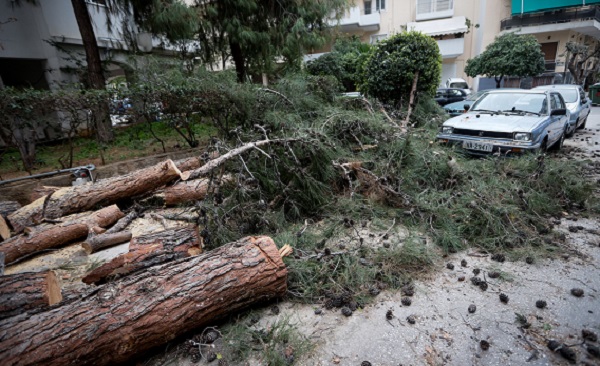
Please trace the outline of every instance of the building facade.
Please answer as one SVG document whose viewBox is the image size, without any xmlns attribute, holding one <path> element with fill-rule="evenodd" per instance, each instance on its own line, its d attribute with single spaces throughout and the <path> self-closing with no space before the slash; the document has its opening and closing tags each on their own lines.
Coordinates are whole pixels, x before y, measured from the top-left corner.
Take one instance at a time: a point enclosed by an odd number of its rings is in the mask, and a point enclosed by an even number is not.
<svg viewBox="0 0 600 366">
<path fill-rule="evenodd" d="M 443 59 L 441 85 L 449 78 L 458 77 L 468 81 L 473 90 L 489 89 L 495 87 L 493 80 L 486 78 L 469 78 L 464 72 L 467 60 L 479 55 L 501 32 L 516 32 L 520 34 L 532 34 L 538 39 L 546 56 L 546 68 L 549 73 L 565 73 L 565 45 L 568 40 L 580 40 L 591 45 L 599 39 L 599 8 L 600 0 L 354 0 L 350 8 L 338 23 L 340 32 L 359 36 L 363 42 L 373 43 L 406 30 L 417 30 L 436 38 Z"/>
</svg>

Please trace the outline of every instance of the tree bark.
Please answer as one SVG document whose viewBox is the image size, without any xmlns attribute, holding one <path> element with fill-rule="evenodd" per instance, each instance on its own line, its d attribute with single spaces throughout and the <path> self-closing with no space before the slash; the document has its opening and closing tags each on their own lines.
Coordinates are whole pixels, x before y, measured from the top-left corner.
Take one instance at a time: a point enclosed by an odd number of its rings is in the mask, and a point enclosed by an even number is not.
<svg viewBox="0 0 600 366">
<path fill-rule="evenodd" d="M 11 234 L 10 229 L 4 218 L 0 214 L 0 242 L 7 239 L 11 237 Z"/>
<path fill-rule="evenodd" d="M 406 119 L 405 120 L 402 124 L 403 128 L 408 126 L 410 117 L 412 113 L 413 107 L 414 109 L 416 95 L 419 76 L 419 71 L 415 72 L 415 73 L 411 89 L 409 98 L 409 102 Z"/>
<path fill-rule="evenodd" d="M 132 233 L 129 231 L 120 231 L 122 232 L 110 233 L 104 233 L 99 235 L 95 235 L 88 238 L 82 245 L 88 254 L 91 254 L 108 247 L 127 242 L 132 239 Z"/>
<path fill-rule="evenodd" d="M 0 201 L 0 216 L 6 217 L 21 208 L 21 206 L 18 202 L 14 201 Z"/>
<path fill-rule="evenodd" d="M 197 227 L 193 225 L 162 231 L 134 238 L 131 242 L 129 248 L 129 252 L 119 256 L 91 271 L 83 277 L 82 281 L 88 284 L 97 283 L 102 283 L 114 278 L 120 277 L 160 264 L 172 261 L 181 258 L 197 255 L 203 252 L 200 238 Z"/>
<path fill-rule="evenodd" d="M 254 304 L 261 303 L 286 294 L 287 269 L 272 239 L 265 237 L 248 237 L 201 255 L 154 267 L 135 276 L 131 276 L 115 284 L 107 284 L 80 300 L 71 302 L 46 312 L 12 317 L 0 322 L 0 358 L 5 366 L 24 365 L 111 365 L 125 362 L 151 348 L 165 343 L 186 332 L 199 328 Z"/>
<path fill-rule="evenodd" d="M 86 0 L 71 0 L 75 16 L 81 36 L 86 55 L 88 83 L 91 89 L 106 90 L 106 83 L 102 68 L 101 60 L 98 46 L 91 19 L 87 7 Z M 95 117 L 95 127 L 97 136 L 100 142 L 105 143 L 112 142 L 114 138 L 111 119 L 108 113 L 108 105 L 104 108 L 101 106 L 94 111 Z"/>
<path fill-rule="evenodd" d="M 34 188 L 29 196 L 29 202 L 32 202 L 42 197 L 52 194 L 61 188 L 62 187 L 52 186 L 40 186 L 42 187 L 38 187 Z"/>
<path fill-rule="evenodd" d="M 165 206 L 173 206 L 182 203 L 204 199 L 207 195 L 209 186 L 217 187 L 224 183 L 231 181 L 231 176 L 224 176 L 220 182 L 218 179 L 213 179 L 212 184 L 209 179 L 198 179 L 190 181 L 183 181 L 171 186 L 165 188 L 154 195 L 153 200 Z"/>
<path fill-rule="evenodd" d="M 62 188 L 52 194 L 39 199 L 9 215 L 8 219 L 16 232 L 20 232 L 27 226 L 35 225 L 45 219 L 56 219 L 68 214 L 88 210 L 100 204 L 104 206 L 154 190 L 180 177 L 181 172 L 170 159 L 156 165 L 135 171 L 125 175 L 101 180 L 93 184 Z"/>
<path fill-rule="evenodd" d="M 0 319 L 2 319 L 20 314 L 29 309 L 38 308 L 53 305 L 59 303 L 62 299 L 60 286 L 57 277 L 53 271 L 45 271 L 43 272 L 29 272 L 7 275 L 0 277 Z"/>
<path fill-rule="evenodd" d="M 0 252 L 0 276 L 4 275 L 5 261 L 5 254 L 2 252 Z"/>
<path fill-rule="evenodd" d="M 35 253 L 42 250 L 59 247 L 75 240 L 85 238 L 88 234 L 89 230 L 94 227 L 106 227 L 114 223 L 124 215 L 115 204 L 93 213 L 85 218 L 79 218 L 47 227 L 32 228 L 29 233 L 22 235 L 13 237 L 1 243 L 0 244 L 0 252 L 4 252 L 8 263 L 12 262 L 24 256 Z"/>
</svg>

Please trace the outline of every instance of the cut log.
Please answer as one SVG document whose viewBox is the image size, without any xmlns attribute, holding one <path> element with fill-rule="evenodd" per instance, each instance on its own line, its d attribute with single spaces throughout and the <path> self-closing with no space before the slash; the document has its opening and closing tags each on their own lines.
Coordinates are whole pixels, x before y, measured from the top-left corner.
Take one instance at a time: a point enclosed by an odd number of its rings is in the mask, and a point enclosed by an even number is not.
<svg viewBox="0 0 600 366">
<path fill-rule="evenodd" d="M 89 230 L 94 227 L 106 227 L 114 223 L 124 215 L 115 204 L 90 214 L 83 218 L 79 218 L 54 225 L 44 226 L 38 228 L 34 227 L 26 234 L 13 237 L 1 243 L 0 244 L 0 252 L 4 252 L 8 263 L 12 262 L 24 256 L 35 253 L 42 250 L 59 247 L 76 240 L 85 238 L 88 234 Z"/>
<path fill-rule="evenodd" d="M 11 237 L 11 234 L 10 229 L 5 219 L 0 214 L 0 241 L 5 240 Z"/>
<path fill-rule="evenodd" d="M 62 188 L 50 195 L 43 197 L 12 213 L 8 218 L 13 228 L 17 233 L 22 231 L 25 227 L 40 223 L 44 218 L 51 219 L 57 219 L 65 215 L 91 209 L 100 204 L 104 206 L 151 191 L 171 182 L 179 177 L 181 173 L 171 160 L 167 160 L 151 167 L 141 169 L 125 175 L 101 180 L 93 184 L 87 184 L 78 186 Z"/>
<path fill-rule="evenodd" d="M 121 255 L 102 265 L 91 271 L 82 278 L 83 283 L 94 284 L 102 283 L 114 278 L 120 277 L 163 263 L 169 262 L 177 259 L 200 254 L 202 251 L 201 242 L 197 226 L 190 225 L 184 227 L 162 231 L 134 238 L 130 241 L 129 252 Z"/>
<path fill-rule="evenodd" d="M 29 272 L 7 275 L 0 277 L 0 319 L 2 319 L 20 314 L 30 309 L 43 307 L 59 303 L 62 299 L 60 286 L 57 277 L 53 271 L 46 271 L 42 272 Z"/>
<path fill-rule="evenodd" d="M 129 231 L 120 231 L 122 232 L 110 233 L 106 233 L 89 237 L 82 245 L 88 254 L 94 253 L 104 248 L 110 247 L 119 244 L 127 242 L 132 238 L 132 233 Z"/>
<path fill-rule="evenodd" d="M 14 201 L 0 201 L 0 216 L 6 217 L 21 208 L 21 206 L 18 202 Z"/>
<path fill-rule="evenodd" d="M 81 299 L 67 303 L 51 310 L 34 314 L 25 314 L 0 321 L 0 358 L 4 366 L 27 365 L 111 365 L 123 363 L 153 347 L 159 346 L 187 332 L 207 325 L 250 306 L 286 295 L 287 288 L 287 269 L 272 239 L 265 237 L 248 237 L 195 257 L 186 258 L 150 269 L 135 276 L 130 276 L 116 283 L 102 286 Z"/>
<path fill-rule="evenodd" d="M 197 179 L 195 180 L 179 182 L 160 191 L 151 198 L 155 203 L 164 205 L 165 206 L 173 206 L 182 203 L 204 199 L 206 197 L 210 184 L 211 186 L 210 179 Z M 213 179 L 212 183 L 213 187 L 218 186 L 226 182 L 231 181 L 231 176 L 225 175 L 220 181 L 217 179 Z"/>
<path fill-rule="evenodd" d="M 37 187 L 33 189 L 29 197 L 30 202 L 32 202 L 42 197 L 52 194 L 60 189 L 62 187 L 52 186 L 40 186 L 42 187 Z"/>
</svg>

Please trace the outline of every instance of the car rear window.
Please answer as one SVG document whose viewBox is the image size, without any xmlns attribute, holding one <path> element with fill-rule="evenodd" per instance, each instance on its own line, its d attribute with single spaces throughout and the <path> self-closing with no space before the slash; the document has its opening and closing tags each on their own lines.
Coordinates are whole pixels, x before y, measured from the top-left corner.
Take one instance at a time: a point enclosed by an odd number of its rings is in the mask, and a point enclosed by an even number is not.
<svg viewBox="0 0 600 366">
<path fill-rule="evenodd" d="M 573 89 L 558 89 L 555 91 L 557 91 L 562 95 L 565 102 L 568 103 L 573 103 L 577 101 L 577 90 Z"/>
<path fill-rule="evenodd" d="M 468 84 L 465 82 L 452 82 L 449 87 L 452 88 L 468 89 Z"/>
</svg>

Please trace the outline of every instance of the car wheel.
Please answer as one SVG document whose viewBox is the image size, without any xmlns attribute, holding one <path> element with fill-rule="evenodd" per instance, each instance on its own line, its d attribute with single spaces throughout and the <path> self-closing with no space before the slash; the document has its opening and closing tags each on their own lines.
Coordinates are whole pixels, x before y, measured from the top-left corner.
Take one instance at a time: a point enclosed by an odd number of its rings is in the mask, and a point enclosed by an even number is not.
<svg viewBox="0 0 600 366">
<path fill-rule="evenodd" d="M 570 138 L 574 136 L 575 132 L 577 129 L 577 125 L 578 121 L 576 121 L 575 125 L 571 131 L 567 133 L 566 134 L 566 138 Z M 568 125 L 565 130 L 566 131 L 568 131 L 569 127 Z"/>
<path fill-rule="evenodd" d="M 583 121 L 582 124 L 578 127 L 576 128 L 579 129 L 584 129 L 586 125 L 587 120 L 587 116 Z"/>
<path fill-rule="evenodd" d="M 537 154 L 544 154 L 547 150 L 547 138 L 545 138 L 542 143 L 541 145 L 536 151 Z"/>
<path fill-rule="evenodd" d="M 564 142 L 566 134 L 567 129 L 565 127 L 565 129 L 558 140 L 550 147 L 550 150 L 554 151 L 558 151 L 562 149 Z"/>
</svg>

